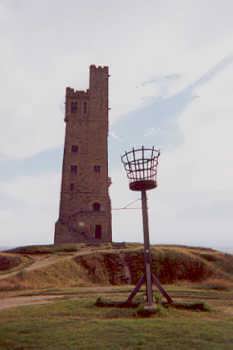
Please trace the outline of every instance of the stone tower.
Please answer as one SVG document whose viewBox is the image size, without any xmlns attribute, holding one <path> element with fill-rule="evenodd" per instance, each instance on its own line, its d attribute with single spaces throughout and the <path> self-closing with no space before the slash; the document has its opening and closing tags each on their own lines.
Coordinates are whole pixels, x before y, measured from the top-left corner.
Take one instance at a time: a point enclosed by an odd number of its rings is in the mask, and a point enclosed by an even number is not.
<svg viewBox="0 0 233 350">
<path fill-rule="evenodd" d="M 91 64 L 90 71 L 89 89 L 85 91 L 76 91 L 69 87 L 66 89 L 65 118 L 66 125 L 62 175 L 59 217 L 55 225 L 55 244 L 61 243 L 80 242 L 112 242 L 111 221 L 111 204 L 108 189 L 111 181 L 108 175 L 108 80 L 109 77 L 108 67 L 97 67 Z"/>
</svg>

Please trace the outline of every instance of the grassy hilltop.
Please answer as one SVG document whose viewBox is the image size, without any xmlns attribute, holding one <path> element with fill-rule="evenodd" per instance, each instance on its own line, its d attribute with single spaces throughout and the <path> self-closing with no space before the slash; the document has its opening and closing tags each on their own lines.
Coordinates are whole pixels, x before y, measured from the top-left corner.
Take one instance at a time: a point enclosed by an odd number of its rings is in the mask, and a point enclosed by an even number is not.
<svg viewBox="0 0 233 350">
<path fill-rule="evenodd" d="M 5 253 L 0 253 L 0 290 L 30 289 L 39 288 L 45 288 L 69 286 L 115 285 L 135 284 L 143 271 L 143 248 L 141 244 L 125 243 L 114 243 L 112 244 L 104 244 L 97 246 L 81 244 L 69 244 L 57 246 L 29 246 L 17 248 Z M 180 281 L 199 282 L 203 282 L 211 279 L 225 281 L 225 285 L 233 279 L 233 256 L 212 249 L 162 245 L 160 246 L 152 246 L 152 250 L 153 270 L 160 279 L 162 283 L 172 283 Z"/>
<path fill-rule="evenodd" d="M 225 254 L 211 249 L 161 245 L 152 247 L 153 269 L 175 302 L 182 303 L 205 302 L 205 311 L 198 311 L 169 308 L 164 307 L 158 293 L 154 293 L 158 303 L 156 314 L 150 318 L 141 318 L 138 308 L 117 309 L 113 307 L 101 308 L 96 306 L 95 302 L 98 297 L 114 301 L 124 301 L 143 270 L 143 248 L 141 244 L 125 243 L 94 246 L 82 244 L 55 246 L 32 246 L 17 248 L 0 254 L 0 350 L 32 349 L 47 350 L 85 349 L 102 350 L 133 350 L 142 349 L 169 350 L 173 349 L 182 350 L 232 350 L 233 343 L 233 255 Z M 144 287 L 137 297 L 137 301 L 143 302 L 145 295 Z"/>
</svg>

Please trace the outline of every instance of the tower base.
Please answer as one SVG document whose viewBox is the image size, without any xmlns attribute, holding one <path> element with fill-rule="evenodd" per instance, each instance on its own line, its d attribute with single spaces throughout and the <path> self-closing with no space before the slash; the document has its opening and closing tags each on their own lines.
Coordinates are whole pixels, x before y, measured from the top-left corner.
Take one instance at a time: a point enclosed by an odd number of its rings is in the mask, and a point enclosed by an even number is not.
<svg viewBox="0 0 233 350">
<path fill-rule="evenodd" d="M 73 228 L 74 227 L 69 227 L 68 225 L 63 223 L 59 220 L 55 223 L 55 229 L 54 244 L 75 243 L 103 243 L 112 242 L 112 238 L 111 229 L 110 232 L 105 232 L 102 237 L 95 238 L 95 232 L 90 232 L 78 231 Z"/>
</svg>

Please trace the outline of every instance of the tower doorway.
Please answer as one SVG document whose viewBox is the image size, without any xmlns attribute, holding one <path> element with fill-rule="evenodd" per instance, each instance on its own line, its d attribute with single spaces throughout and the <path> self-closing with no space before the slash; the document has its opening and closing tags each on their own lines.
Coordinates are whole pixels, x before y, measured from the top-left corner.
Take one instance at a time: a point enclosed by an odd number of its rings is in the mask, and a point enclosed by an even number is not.
<svg viewBox="0 0 233 350">
<path fill-rule="evenodd" d="M 101 225 L 95 225 L 95 239 L 101 239 L 102 235 L 102 229 Z"/>
</svg>

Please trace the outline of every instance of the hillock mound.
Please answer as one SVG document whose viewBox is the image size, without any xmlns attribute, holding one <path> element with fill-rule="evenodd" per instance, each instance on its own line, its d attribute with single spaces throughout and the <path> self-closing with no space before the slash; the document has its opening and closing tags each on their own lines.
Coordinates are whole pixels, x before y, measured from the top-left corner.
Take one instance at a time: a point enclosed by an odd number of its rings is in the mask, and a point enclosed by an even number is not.
<svg viewBox="0 0 233 350">
<path fill-rule="evenodd" d="M 114 243 L 110 244 L 93 245 L 89 244 L 72 244 L 53 246 L 54 245 L 38 246 L 30 246 L 17 248 L 3 254 L 4 258 L 2 264 L 3 268 L 0 277 L 0 290 L 54 288 L 99 285 L 116 285 L 135 284 L 143 272 L 144 267 L 143 258 L 143 245 L 135 243 Z M 210 279 L 217 279 L 233 281 L 233 255 L 222 253 L 212 249 L 192 247 L 167 245 L 152 246 L 152 268 L 154 273 L 158 276 L 162 283 L 172 283 L 180 281 L 197 282 L 206 281 Z"/>
</svg>

